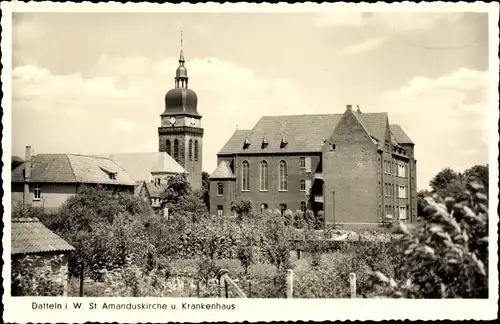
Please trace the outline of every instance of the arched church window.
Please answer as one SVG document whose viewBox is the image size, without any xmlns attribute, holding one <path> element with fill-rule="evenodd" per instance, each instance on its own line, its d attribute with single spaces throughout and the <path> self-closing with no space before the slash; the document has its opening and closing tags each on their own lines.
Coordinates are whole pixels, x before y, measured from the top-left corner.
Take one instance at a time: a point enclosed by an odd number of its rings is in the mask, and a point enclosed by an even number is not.
<svg viewBox="0 0 500 324">
<path fill-rule="evenodd" d="M 198 148 L 198 142 L 197 139 L 194 143 L 194 160 L 197 161 L 198 161 L 198 153 L 199 155 Z"/>
<path fill-rule="evenodd" d="M 249 165 L 248 161 L 243 161 L 242 166 L 242 191 L 249 191 L 250 186 L 249 183 L 250 179 L 249 174 Z"/>
<path fill-rule="evenodd" d="M 172 154 L 171 149 L 171 142 L 170 140 L 166 140 L 166 150 L 167 154 L 171 155 Z"/>
<path fill-rule="evenodd" d="M 173 155 L 174 159 L 178 160 L 179 156 L 179 142 L 176 138 L 174 141 L 174 147 L 173 152 L 174 150 L 173 154 L 174 153 Z"/>
<path fill-rule="evenodd" d="M 279 170 L 279 190 L 282 191 L 286 191 L 287 189 L 287 178 L 288 174 L 287 173 L 287 166 L 286 162 L 282 160 L 280 163 Z"/>
<path fill-rule="evenodd" d="M 263 191 L 267 191 L 268 189 L 268 165 L 266 161 L 262 161 L 260 167 L 260 190 Z"/>
<path fill-rule="evenodd" d="M 191 140 L 189 140 L 189 146 L 188 150 L 189 160 L 192 161 L 193 159 L 193 141 Z"/>
</svg>

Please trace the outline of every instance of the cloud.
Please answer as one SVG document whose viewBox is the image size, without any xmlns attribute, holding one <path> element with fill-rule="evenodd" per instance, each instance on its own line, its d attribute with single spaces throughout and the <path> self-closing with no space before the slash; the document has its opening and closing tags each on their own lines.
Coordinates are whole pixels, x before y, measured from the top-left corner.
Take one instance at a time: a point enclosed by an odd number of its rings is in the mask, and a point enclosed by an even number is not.
<svg viewBox="0 0 500 324">
<path fill-rule="evenodd" d="M 418 188 L 426 188 L 431 178 L 446 166 L 462 171 L 476 164 L 488 164 L 489 109 L 492 108 L 489 102 L 488 85 L 488 72 L 472 70 L 462 68 L 434 79 L 420 76 L 412 79 L 405 85 L 399 89 L 382 94 L 378 106 L 380 110 L 389 111 L 390 122 L 397 123 L 401 125 L 416 144 L 416 157 L 418 161 Z M 448 165 L 443 165 L 444 161 L 448 161 Z"/>
<path fill-rule="evenodd" d="M 112 130 L 117 131 L 130 132 L 135 130 L 135 126 L 133 123 L 128 120 L 121 118 L 117 118 L 113 120 L 112 120 L 110 124 Z"/>
<path fill-rule="evenodd" d="M 18 66 L 13 71 L 13 153 L 22 155 L 24 145 L 31 145 L 39 152 L 68 152 L 94 154 L 156 151 L 158 146 L 157 128 L 160 124 L 160 115 L 164 110 L 164 97 L 166 92 L 174 86 L 175 71 L 178 65 L 177 57 L 170 57 L 157 62 L 143 57 L 120 57 L 103 55 L 88 71 L 62 75 L 55 74 L 46 69 L 32 65 Z M 216 166 L 216 154 L 233 133 L 237 124 L 240 129 L 253 127 L 260 115 L 303 113 L 301 97 L 294 83 L 287 79 L 257 75 L 250 69 L 212 57 L 208 58 L 197 57 L 185 63 L 190 77 L 189 85 L 198 95 L 198 111 L 203 116 L 202 123 L 205 130 L 203 151 L 204 169 L 211 173 Z"/>
<path fill-rule="evenodd" d="M 370 51 L 380 46 L 388 40 L 384 37 L 377 37 L 379 38 L 374 38 L 368 39 L 362 42 L 346 46 L 337 52 L 337 55 L 342 56 L 348 56 L 360 54 L 365 52 Z"/>
<path fill-rule="evenodd" d="M 313 22 L 315 26 L 324 28 L 326 27 L 341 28 L 376 28 L 380 30 L 391 31 L 396 30 L 401 31 L 428 30 L 432 29 L 440 23 L 454 23 L 465 15 L 462 13 L 437 13 L 430 12 L 426 13 L 404 12 L 378 12 L 374 13 L 366 12 L 324 12 L 317 15 Z"/>
<path fill-rule="evenodd" d="M 356 12 L 324 12 L 317 15 L 313 22 L 315 26 L 322 28 L 329 28 L 366 29 L 376 32 L 379 36 L 369 38 L 361 42 L 345 46 L 338 51 L 340 56 L 354 55 L 374 50 L 382 45 L 396 33 L 400 33 L 418 31 L 429 31 L 437 27 L 442 23 L 453 23 L 462 18 L 464 13 L 412 13 L 404 12 L 382 13 Z"/>
</svg>

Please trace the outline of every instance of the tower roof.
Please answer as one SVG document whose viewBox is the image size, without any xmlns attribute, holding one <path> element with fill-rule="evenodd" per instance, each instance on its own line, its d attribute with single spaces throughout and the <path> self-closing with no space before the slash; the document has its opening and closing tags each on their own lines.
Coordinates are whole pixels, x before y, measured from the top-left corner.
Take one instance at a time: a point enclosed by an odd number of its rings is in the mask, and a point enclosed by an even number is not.
<svg viewBox="0 0 500 324">
<path fill-rule="evenodd" d="M 196 93 L 192 90 L 188 88 L 188 79 L 187 69 L 185 66 L 185 60 L 182 45 L 183 47 L 182 31 L 181 33 L 181 47 L 179 59 L 179 65 L 176 70 L 175 81 L 175 87 L 167 92 L 165 96 L 165 109 L 161 116 L 173 116 L 180 115 L 196 117 L 201 117 L 197 111 L 197 101 L 198 101 Z"/>
<path fill-rule="evenodd" d="M 226 161 L 221 161 L 215 171 L 211 174 L 209 178 L 212 179 L 234 179 L 235 177 L 229 166 Z"/>
</svg>

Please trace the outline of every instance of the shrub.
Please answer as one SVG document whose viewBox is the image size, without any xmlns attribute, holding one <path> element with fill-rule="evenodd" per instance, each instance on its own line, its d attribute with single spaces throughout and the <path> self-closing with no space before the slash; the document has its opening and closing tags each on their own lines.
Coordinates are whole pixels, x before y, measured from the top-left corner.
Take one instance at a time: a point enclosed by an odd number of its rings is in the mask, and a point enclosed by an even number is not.
<svg viewBox="0 0 500 324">
<path fill-rule="evenodd" d="M 294 221 L 293 212 L 291 210 L 287 209 L 288 210 L 285 210 L 283 214 L 285 226 L 293 226 L 293 219 Z"/>
<path fill-rule="evenodd" d="M 318 229 L 323 229 L 325 225 L 324 223 L 325 219 L 324 217 L 324 213 L 321 209 L 320 211 L 318 211 L 316 219 L 316 224 L 315 228 Z"/>
<path fill-rule="evenodd" d="M 307 228 L 312 229 L 316 228 L 315 227 L 315 218 L 314 214 L 312 210 L 306 210 L 305 215 L 305 220 Z"/>
<path fill-rule="evenodd" d="M 61 296 L 63 293 L 63 284 L 58 281 L 58 274 L 53 272 L 53 268 L 58 268 L 61 266 L 62 256 L 55 257 L 49 260 L 40 258 L 39 256 L 28 256 L 21 259 L 17 259 L 12 260 L 11 277 L 11 292 L 12 296 Z"/>
<path fill-rule="evenodd" d="M 400 241 L 404 249 L 402 253 L 405 257 L 399 276 L 394 279 L 380 271 L 373 273 L 375 282 L 385 288 L 382 295 L 395 297 L 414 298 L 488 298 L 488 198 L 484 191 L 484 187 L 477 182 L 472 182 L 466 191 L 459 194 L 459 200 L 455 197 L 447 197 L 443 199 L 437 195 L 425 198 L 427 202 L 426 211 L 430 216 L 422 224 L 418 224 L 415 228 L 410 228 L 403 223 L 399 224 L 399 229 L 402 234 Z"/>
<path fill-rule="evenodd" d="M 294 214 L 294 227 L 300 229 L 304 227 L 304 214 L 301 210 L 297 210 Z"/>
<path fill-rule="evenodd" d="M 245 217 L 251 214 L 252 209 L 252 205 L 250 201 L 246 200 L 238 200 L 231 202 L 231 211 L 236 213 L 238 218 L 240 221 Z"/>
</svg>

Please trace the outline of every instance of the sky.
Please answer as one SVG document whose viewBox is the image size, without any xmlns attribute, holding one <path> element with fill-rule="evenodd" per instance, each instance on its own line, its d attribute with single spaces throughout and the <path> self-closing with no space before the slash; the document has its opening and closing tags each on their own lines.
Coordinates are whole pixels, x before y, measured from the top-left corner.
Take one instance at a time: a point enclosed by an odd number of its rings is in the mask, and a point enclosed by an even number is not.
<svg viewBox="0 0 500 324">
<path fill-rule="evenodd" d="M 461 171 L 476 164 L 486 164 L 488 160 L 489 110 L 488 67 L 488 17 L 481 13 L 356 13 L 208 13 L 13 13 L 12 154 L 24 158 L 24 146 L 31 145 L 36 153 L 65 153 L 96 154 L 157 151 L 160 115 L 164 110 L 164 94 L 173 87 L 180 49 L 180 31 L 184 36 L 184 51 L 190 86 L 198 95 L 198 108 L 204 129 L 203 169 L 210 173 L 216 168 L 216 155 L 236 129 L 251 129 L 262 115 L 344 113 L 346 104 L 359 105 L 363 112 L 389 112 L 389 122 L 401 125 L 416 144 L 418 189 L 424 189 L 435 174 L 446 166 Z"/>
</svg>

